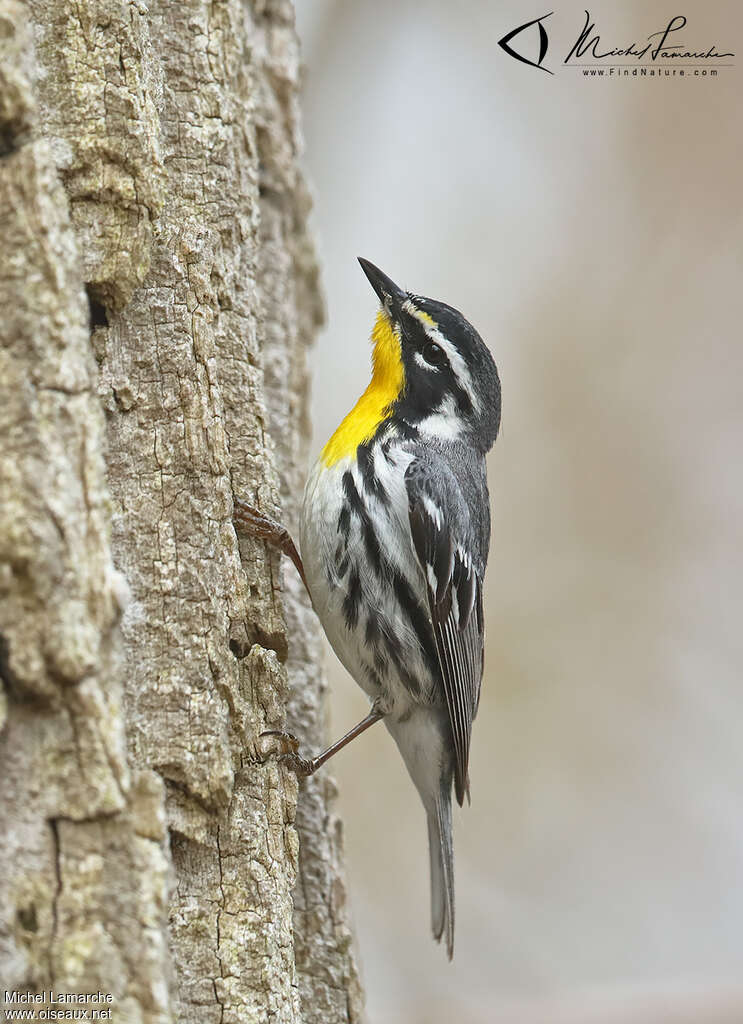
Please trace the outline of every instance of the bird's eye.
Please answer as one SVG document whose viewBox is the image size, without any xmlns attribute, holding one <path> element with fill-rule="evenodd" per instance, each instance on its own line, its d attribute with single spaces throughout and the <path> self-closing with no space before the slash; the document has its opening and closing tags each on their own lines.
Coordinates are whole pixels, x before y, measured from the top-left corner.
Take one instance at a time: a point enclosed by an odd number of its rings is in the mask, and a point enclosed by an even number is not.
<svg viewBox="0 0 743 1024">
<path fill-rule="evenodd" d="M 427 342 L 422 351 L 423 359 L 429 364 L 433 366 L 440 367 L 446 363 L 446 357 L 442 348 L 434 342 Z"/>
</svg>

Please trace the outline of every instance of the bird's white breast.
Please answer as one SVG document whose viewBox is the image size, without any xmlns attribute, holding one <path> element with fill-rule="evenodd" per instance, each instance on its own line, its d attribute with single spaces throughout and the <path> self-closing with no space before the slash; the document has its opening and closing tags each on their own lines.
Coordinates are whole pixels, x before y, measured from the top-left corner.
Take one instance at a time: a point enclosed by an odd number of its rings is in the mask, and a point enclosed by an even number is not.
<svg viewBox="0 0 743 1024">
<path fill-rule="evenodd" d="M 410 533 L 405 472 L 413 457 L 401 447 L 383 452 L 381 445 L 373 446 L 374 476 L 382 490 L 367 487 L 356 459 L 347 456 L 328 468 L 321 460 L 315 466 L 306 484 L 300 528 L 301 553 L 312 601 L 333 649 L 350 674 L 373 700 L 382 693 L 397 714 L 404 714 L 411 707 L 410 678 L 420 684 L 421 694 L 416 703 L 429 701 L 433 683 L 413 627 L 396 595 L 393 580 L 403 578 L 418 602 L 425 606 L 425 581 L 414 550 Z M 354 586 L 353 573 L 357 573 L 361 596 L 357 619 L 349 621 L 349 592 Z M 372 526 L 379 544 L 381 569 L 370 561 L 367 531 Z M 348 496 L 350 483 L 362 509 L 355 512 Z M 402 652 L 402 669 L 396 650 Z M 410 673 L 407 683 L 400 677 Z M 345 516 L 347 529 L 341 527 Z"/>
</svg>

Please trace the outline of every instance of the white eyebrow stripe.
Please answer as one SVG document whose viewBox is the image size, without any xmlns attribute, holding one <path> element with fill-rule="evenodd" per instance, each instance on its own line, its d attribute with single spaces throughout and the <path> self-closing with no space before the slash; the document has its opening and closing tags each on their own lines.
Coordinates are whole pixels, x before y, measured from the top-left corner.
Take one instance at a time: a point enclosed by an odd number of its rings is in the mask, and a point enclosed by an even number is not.
<svg viewBox="0 0 743 1024">
<path fill-rule="evenodd" d="M 406 299 L 401 308 L 420 322 L 427 336 L 442 348 L 458 381 L 470 399 L 474 410 L 478 415 L 481 411 L 481 406 L 474 388 L 469 370 L 463 358 L 457 349 L 441 332 L 438 327 L 429 315 L 415 306 L 411 299 Z"/>
</svg>

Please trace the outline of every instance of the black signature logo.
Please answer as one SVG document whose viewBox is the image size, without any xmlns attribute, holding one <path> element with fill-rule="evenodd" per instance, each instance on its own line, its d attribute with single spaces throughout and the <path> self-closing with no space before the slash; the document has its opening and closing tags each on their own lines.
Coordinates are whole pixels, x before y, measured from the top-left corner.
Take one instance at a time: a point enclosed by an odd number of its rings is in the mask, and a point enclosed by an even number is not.
<svg viewBox="0 0 743 1024">
<path fill-rule="evenodd" d="M 704 50 L 685 49 L 682 43 L 668 42 L 672 34 L 681 30 L 687 25 L 687 18 L 681 14 L 672 17 L 665 29 L 649 34 L 646 44 L 638 47 L 634 41 L 627 46 L 606 49 L 602 53 L 599 49 L 601 41 L 598 31 L 591 39 L 595 26 L 588 11 L 585 11 L 586 19 L 583 28 L 564 61 L 567 65 L 571 57 L 581 58 L 588 55 L 598 60 L 619 56 L 633 57 L 640 61 L 647 55 L 654 62 L 660 58 L 670 59 L 703 60 L 735 56 L 732 52 L 719 53 L 714 45 Z"/>
<path fill-rule="evenodd" d="M 510 56 L 528 65 L 553 74 L 548 68 L 541 66 L 546 55 L 548 46 L 548 36 L 542 22 L 554 12 L 549 12 L 514 29 L 498 41 L 498 45 Z M 539 38 L 539 56 L 536 63 L 514 50 L 510 45 L 511 41 L 517 36 L 534 26 L 538 26 Z"/>
<path fill-rule="evenodd" d="M 616 57 L 634 58 L 639 66 L 644 62 L 672 64 L 679 59 L 695 62 L 710 62 L 736 56 L 732 51 L 720 52 L 715 46 L 687 48 L 683 43 L 672 41 L 677 33 L 687 25 L 687 18 L 683 15 L 677 15 L 671 18 L 665 28 L 647 35 L 645 43 L 639 45 L 634 41 L 625 46 L 607 47 L 602 42 L 589 13 L 586 9 L 584 25 L 562 63 L 569 66 L 572 58 L 609 63 Z M 554 74 L 543 64 L 549 44 L 547 32 L 542 23 L 555 12 L 550 12 L 515 28 L 498 41 L 498 45 L 511 57 L 529 66 Z M 530 30 L 534 25 L 537 29 L 539 38 L 539 55 L 536 61 L 525 56 L 512 47 L 511 42 L 517 37 Z"/>
</svg>

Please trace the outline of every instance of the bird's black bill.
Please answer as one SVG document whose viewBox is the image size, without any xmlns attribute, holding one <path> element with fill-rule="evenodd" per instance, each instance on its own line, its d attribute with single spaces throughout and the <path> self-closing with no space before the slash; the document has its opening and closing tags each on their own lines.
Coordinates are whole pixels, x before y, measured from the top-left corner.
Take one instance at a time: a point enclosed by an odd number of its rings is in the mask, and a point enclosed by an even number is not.
<svg viewBox="0 0 743 1024">
<path fill-rule="evenodd" d="M 407 293 L 398 286 L 378 268 L 368 260 L 358 257 L 358 261 L 378 297 L 383 305 L 391 312 L 405 301 Z"/>
</svg>

